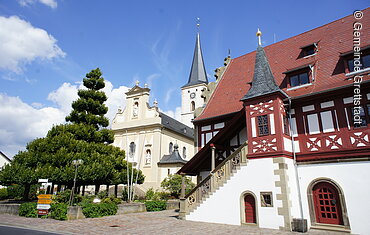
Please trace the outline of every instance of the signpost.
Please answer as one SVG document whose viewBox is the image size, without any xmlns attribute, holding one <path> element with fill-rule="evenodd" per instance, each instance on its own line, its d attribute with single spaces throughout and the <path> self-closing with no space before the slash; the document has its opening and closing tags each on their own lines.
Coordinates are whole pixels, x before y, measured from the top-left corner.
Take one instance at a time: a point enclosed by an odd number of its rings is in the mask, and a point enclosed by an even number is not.
<svg viewBox="0 0 370 235">
<path fill-rule="evenodd" d="M 47 215 L 49 211 L 51 202 L 52 195 L 50 194 L 41 194 L 36 197 L 38 197 L 38 201 L 37 205 L 38 215 Z"/>
</svg>

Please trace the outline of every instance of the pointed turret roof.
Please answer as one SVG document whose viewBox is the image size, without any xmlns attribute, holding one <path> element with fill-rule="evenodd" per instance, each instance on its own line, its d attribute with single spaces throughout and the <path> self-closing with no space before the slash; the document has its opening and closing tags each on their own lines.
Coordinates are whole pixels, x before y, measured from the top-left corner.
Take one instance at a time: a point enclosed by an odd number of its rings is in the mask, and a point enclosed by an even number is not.
<svg viewBox="0 0 370 235">
<path fill-rule="evenodd" d="M 285 97 L 286 95 L 279 87 L 276 83 L 273 75 L 263 47 L 259 45 L 256 51 L 255 65 L 254 69 L 254 73 L 251 87 L 244 97 L 240 100 L 244 101 L 256 97 L 276 92 L 281 92 Z"/>
<path fill-rule="evenodd" d="M 202 53 L 200 42 L 200 36 L 199 32 L 197 32 L 195 49 L 193 58 L 191 70 L 189 78 L 188 83 L 183 86 L 184 87 L 195 85 L 199 84 L 204 83 L 208 84 L 208 80 L 206 74 Z"/>
</svg>

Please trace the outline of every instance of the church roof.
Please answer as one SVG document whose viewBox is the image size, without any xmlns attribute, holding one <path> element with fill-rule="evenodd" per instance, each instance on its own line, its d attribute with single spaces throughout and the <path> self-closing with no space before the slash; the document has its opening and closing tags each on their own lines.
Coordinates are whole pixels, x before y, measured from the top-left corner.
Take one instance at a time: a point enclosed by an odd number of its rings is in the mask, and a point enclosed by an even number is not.
<svg viewBox="0 0 370 235">
<path fill-rule="evenodd" d="M 349 52 L 353 52 L 353 31 L 349 30 L 353 27 L 353 14 L 343 18 L 295 36 L 268 46 L 264 47 L 265 54 L 269 62 L 271 71 L 276 83 L 286 94 L 295 99 L 307 96 L 313 96 L 318 93 L 333 89 L 337 89 L 344 86 L 349 86 L 353 85 L 352 76 L 346 76 L 344 55 Z M 194 121 L 195 123 L 199 121 L 238 112 L 243 106 L 242 98 L 250 90 L 254 72 L 254 64 L 256 55 L 256 51 L 254 51 L 236 58 L 232 59 L 223 75 L 220 79 L 216 88 L 203 111 Z M 306 65 L 313 66 L 313 81 L 305 86 L 287 89 L 287 86 L 289 78 L 288 73 Z M 317 53 L 311 56 L 304 57 L 300 56 L 302 52 L 302 47 L 313 43 L 317 44 Z M 361 48 L 367 48 L 370 44 L 370 37 L 364 35 L 370 35 L 370 27 L 364 27 L 361 33 Z M 370 8 L 363 10 L 364 16 L 361 20 L 363 25 L 370 25 Z M 363 75 L 363 82 L 370 79 L 369 75 Z"/>
<path fill-rule="evenodd" d="M 179 163 L 184 164 L 188 162 L 182 158 L 179 153 L 178 150 L 178 146 L 176 143 L 174 146 L 174 149 L 172 153 L 168 155 L 164 155 L 160 161 L 159 160 L 158 165 L 169 164 L 175 164 Z"/>
<path fill-rule="evenodd" d="M 165 114 L 161 112 L 160 111 L 159 115 L 161 118 L 161 124 L 166 128 L 189 138 L 193 138 L 194 136 L 194 129 L 189 127 L 173 118 L 172 118 Z"/>
<path fill-rule="evenodd" d="M 182 87 L 186 87 L 203 83 L 208 84 L 208 81 L 204 64 L 201 47 L 200 42 L 200 36 L 198 31 L 196 39 L 196 43 L 194 53 L 191 70 L 189 78 L 188 83 Z"/>
<path fill-rule="evenodd" d="M 245 96 L 240 100 L 245 100 L 254 98 L 260 96 L 277 92 L 282 92 L 282 90 L 277 86 L 268 61 L 266 57 L 264 49 L 259 45 L 256 51 L 255 63 L 254 70 L 252 85 Z"/>
</svg>

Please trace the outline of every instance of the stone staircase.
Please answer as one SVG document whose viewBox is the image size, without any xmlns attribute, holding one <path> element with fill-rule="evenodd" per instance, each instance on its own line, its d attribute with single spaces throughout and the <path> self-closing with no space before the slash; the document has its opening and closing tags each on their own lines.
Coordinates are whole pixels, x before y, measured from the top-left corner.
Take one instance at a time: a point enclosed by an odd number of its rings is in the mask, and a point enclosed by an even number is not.
<svg viewBox="0 0 370 235">
<path fill-rule="evenodd" d="M 208 198 L 215 192 L 225 184 L 242 166 L 247 164 L 247 154 L 248 150 L 247 142 L 242 145 L 213 170 L 211 173 L 188 194 L 185 197 L 184 206 L 186 216 L 192 212 Z"/>
</svg>

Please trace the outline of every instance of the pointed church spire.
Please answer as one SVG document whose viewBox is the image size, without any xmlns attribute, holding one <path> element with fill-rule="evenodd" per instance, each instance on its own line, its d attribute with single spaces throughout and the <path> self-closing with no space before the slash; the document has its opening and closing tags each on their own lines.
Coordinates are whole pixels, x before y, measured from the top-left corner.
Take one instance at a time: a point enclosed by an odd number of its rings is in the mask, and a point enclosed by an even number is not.
<svg viewBox="0 0 370 235">
<path fill-rule="evenodd" d="M 251 87 L 244 97 L 241 99 L 242 101 L 250 99 L 256 97 L 276 92 L 281 92 L 285 96 L 287 95 L 277 86 L 268 61 L 264 50 L 261 44 L 261 36 L 262 34 L 259 28 L 256 35 L 258 38 L 258 47 L 256 51 L 256 57 L 255 62 L 254 73 Z"/>
<path fill-rule="evenodd" d="M 199 29 L 200 25 L 199 18 L 197 18 L 197 26 L 198 32 L 197 32 L 195 48 L 193 58 L 191 70 L 188 82 L 187 84 L 182 87 L 185 87 L 190 86 L 198 84 L 204 83 L 208 84 L 208 80 L 206 74 L 202 53 L 200 42 L 200 36 Z"/>
</svg>

